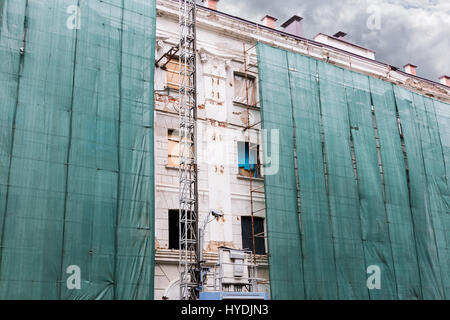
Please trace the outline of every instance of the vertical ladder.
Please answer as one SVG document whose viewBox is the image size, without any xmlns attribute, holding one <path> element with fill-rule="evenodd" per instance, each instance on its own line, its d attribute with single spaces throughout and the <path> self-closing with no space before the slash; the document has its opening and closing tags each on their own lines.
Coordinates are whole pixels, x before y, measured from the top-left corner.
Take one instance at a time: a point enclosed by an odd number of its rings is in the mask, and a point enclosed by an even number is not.
<svg viewBox="0 0 450 320">
<path fill-rule="evenodd" d="M 196 5 L 195 0 L 179 0 L 179 74 L 179 134 L 180 138 L 179 151 L 179 262 L 180 284 L 180 300 L 193 300 L 198 299 L 199 270 L 198 265 L 198 209 L 197 148 L 196 144 L 197 126 L 197 105 L 196 74 Z"/>
<path fill-rule="evenodd" d="M 244 72 L 245 84 L 246 102 L 247 112 L 247 124 L 243 132 L 247 131 L 247 140 L 249 151 L 249 162 L 251 165 L 251 159 L 252 149 L 255 154 L 259 153 L 258 146 L 251 143 L 251 129 L 261 124 L 261 121 L 251 124 L 250 117 L 250 110 L 254 105 L 250 103 L 249 94 L 249 79 L 248 75 L 252 68 L 250 61 L 250 52 L 256 45 L 251 46 L 250 48 L 246 48 L 246 41 L 244 38 L 243 43 Z M 255 235 L 254 220 L 254 214 L 261 211 L 266 210 L 263 208 L 255 211 L 254 200 L 254 194 L 256 193 L 265 194 L 260 189 L 264 187 L 264 186 L 253 188 L 253 177 L 250 177 L 249 182 L 250 210 L 251 217 L 252 251 L 252 264 L 250 280 L 250 291 L 255 292 L 257 291 L 258 278 L 257 273 L 256 250 L 256 244 L 255 237 L 263 237 L 266 235 L 259 233 Z M 259 172 L 262 168 L 256 167 Z M 255 158 L 258 159 L 258 154 Z M 254 164 L 257 166 L 257 163 Z"/>
</svg>

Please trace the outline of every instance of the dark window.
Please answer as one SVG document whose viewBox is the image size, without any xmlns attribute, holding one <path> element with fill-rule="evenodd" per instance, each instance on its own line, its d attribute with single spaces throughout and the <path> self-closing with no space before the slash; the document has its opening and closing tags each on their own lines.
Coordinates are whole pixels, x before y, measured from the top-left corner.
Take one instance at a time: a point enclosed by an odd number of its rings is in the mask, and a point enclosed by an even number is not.
<svg viewBox="0 0 450 320">
<path fill-rule="evenodd" d="M 179 210 L 169 210 L 168 221 L 169 219 L 169 249 L 179 249 Z"/>
<path fill-rule="evenodd" d="M 254 217 L 253 219 L 254 223 L 255 245 L 255 254 L 265 254 L 266 252 L 265 248 L 264 227 L 264 218 Z M 241 217 L 242 239 L 242 245 L 243 249 L 248 249 L 253 251 L 252 228 L 252 224 L 251 217 L 247 216 Z"/>
<path fill-rule="evenodd" d="M 169 249 L 179 249 L 179 212 L 178 208 L 173 210 L 169 210 L 168 218 L 169 226 Z M 191 211 L 187 214 L 189 215 L 189 220 L 191 217 Z M 181 227 L 184 229 L 184 226 Z"/>
</svg>

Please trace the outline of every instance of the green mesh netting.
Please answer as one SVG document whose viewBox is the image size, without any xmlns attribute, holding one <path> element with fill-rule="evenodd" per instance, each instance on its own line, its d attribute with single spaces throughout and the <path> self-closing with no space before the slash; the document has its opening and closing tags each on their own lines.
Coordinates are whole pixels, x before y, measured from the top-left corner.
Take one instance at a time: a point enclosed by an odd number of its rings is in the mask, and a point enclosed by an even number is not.
<svg viewBox="0 0 450 320">
<path fill-rule="evenodd" d="M 154 0 L 115 0 L 103 1 L 81 0 L 29 0 L 25 1 L 3 0 L 0 6 L 0 299 L 151 299 L 153 295 L 154 235 L 153 104 L 153 83 L 156 9 Z M 66 280 L 70 276 L 65 269 L 73 264 L 81 269 L 81 289 L 67 289 Z M 73 5 L 79 8 L 80 25 L 73 27 Z"/>
<path fill-rule="evenodd" d="M 317 72 L 317 65 L 315 60 L 306 60 L 301 56 L 291 53 L 287 53 L 289 72 L 295 128 L 297 158 L 302 160 L 298 162 L 298 171 L 299 181 L 303 181 L 300 189 L 301 203 L 301 231 L 303 254 L 305 291 L 307 297 L 311 299 L 337 299 L 337 287 L 336 266 L 334 258 L 333 237 L 333 231 L 330 224 L 329 208 L 324 171 L 321 137 L 321 126 L 319 88 L 316 76 Z M 283 115 L 284 111 L 280 109 L 279 113 Z"/>
<path fill-rule="evenodd" d="M 450 112 L 448 104 L 443 103 L 439 101 L 426 98 L 429 101 L 433 102 L 435 117 L 431 116 L 431 123 L 433 123 L 433 129 L 434 143 L 441 146 L 441 150 L 437 149 L 442 152 L 433 156 L 443 159 L 444 165 L 440 164 L 440 169 L 438 169 L 443 175 L 436 177 L 439 181 L 440 199 L 439 198 L 438 210 L 441 226 L 440 232 L 444 234 L 446 238 L 446 248 L 441 248 L 443 253 L 447 255 L 447 271 L 449 270 L 450 258 L 450 207 L 450 125 Z M 450 280 L 448 279 L 450 272 L 443 273 L 444 291 L 447 299 L 450 299 Z"/>
<path fill-rule="evenodd" d="M 392 248 L 392 252 L 398 299 L 420 299 L 422 295 L 415 240 L 414 227 L 410 207 L 406 172 L 402 146 L 396 114 L 395 99 L 391 84 L 374 78 L 370 78 L 371 95 L 376 119 L 377 132 L 381 143 L 380 148 L 385 196 L 385 205 L 389 223 L 390 244 Z"/>
<path fill-rule="evenodd" d="M 389 83 L 298 54 L 258 44 L 259 75 L 263 129 L 280 129 L 280 169 L 276 175 L 265 175 L 266 205 L 272 299 L 449 299 L 449 247 L 450 209 L 448 176 L 450 105 L 412 93 Z M 370 279 L 375 265 L 381 273 L 380 287 L 374 287 Z M 279 233 L 281 229 L 290 240 L 289 244 Z M 298 174 L 298 189 L 295 179 Z M 292 276 L 294 281 L 285 281 Z"/>
<path fill-rule="evenodd" d="M 302 262 L 302 251 L 300 245 L 299 222 L 297 211 L 297 189 L 294 162 L 292 113 L 287 67 L 286 52 L 279 50 L 275 51 L 267 46 L 258 46 L 258 54 L 265 58 L 260 60 L 259 74 L 260 80 L 264 85 L 260 86 L 260 90 L 268 90 L 261 95 L 261 103 L 268 108 L 262 109 L 263 128 L 268 131 L 266 145 L 275 147 L 278 143 L 279 157 L 279 167 L 278 174 L 265 176 L 265 193 L 267 198 L 266 209 L 270 213 L 267 217 L 267 230 L 270 235 L 268 240 L 271 288 L 271 295 L 280 299 L 287 299 L 291 297 L 304 298 L 304 286 Z M 279 130 L 279 141 L 272 139 L 271 130 Z"/>
<path fill-rule="evenodd" d="M 412 93 L 403 88 L 395 87 L 394 90 L 404 138 L 407 157 L 410 182 L 410 203 L 414 224 L 414 234 L 416 238 L 417 253 L 422 287 L 423 298 L 428 299 L 432 299 L 443 298 L 443 292 L 441 274 L 437 249 L 436 237 L 434 228 L 426 177 L 424 165 L 424 155 L 426 144 L 421 142 L 421 136 L 414 102 Z"/>
</svg>

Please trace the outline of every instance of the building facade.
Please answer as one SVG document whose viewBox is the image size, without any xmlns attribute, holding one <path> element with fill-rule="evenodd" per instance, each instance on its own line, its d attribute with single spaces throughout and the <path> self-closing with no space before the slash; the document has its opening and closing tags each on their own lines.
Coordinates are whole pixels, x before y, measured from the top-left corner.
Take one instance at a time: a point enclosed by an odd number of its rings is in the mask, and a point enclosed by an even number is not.
<svg viewBox="0 0 450 320">
<path fill-rule="evenodd" d="M 347 42 L 343 31 L 331 36 L 319 33 L 313 40 L 302 37 L 302 17 L 294 16 L 276 28 L 276 18 L 266 15 L 259 24 L 222 13 L 217 0 L 207 0 L 197 7 L 197 71 L 198 113 L 199 223 L 207 222 L 204 237 L 204 263 L 215 271 L 222 248 L 243 249 L 255 252 L 257 291 L 268 292 L 273 299 L 350 299 L 373 298 L 396 299 L 441 299 L 450 297 L 449 206 L 449 76 L 441 76 L 440 83 L 417 77 L 414 64 L 407 63 L 403 70 L 377 60 L 375 51 Z M 0 4 L 0 299 L 179 299 L 179 185 L 178 82 L 178 0 L 137 0 L 117 2 L 94 0 L 3 0 Z M 379 262 L 395 279 L 377 293 L 366 288 L 366 269 Z M 211 292 L 215 277 L 209 274 L 206 289 Z M 267 129 L 279 130 L 278 140 Z M 337 241 L 330 229 L 342 236 Z M 244 267 L 233 271 L 245 275 Z"/>
<path fill-rule="evenodd" d="M 199 193 L 200 221 L 212 210 L 220 210 L 225 215 L 208 224 L 205 239 L 205 253 L 209 266 L 217 262 L 217 253 L 220 246 L 242 249 L 248 248 L 251 229 L 250 217 L 253 211 L 258 230 L 256 240 L 259 290 L 269 292 L 269 283 L 264 185 L 264 150 L 261 126 L 256 43 L 263 43 L 312 57 L 340 67 L 372 76 L 445 101 L 449 101 L 449 88 L 444 85 L 416 77 L 416 76 L 375 60 L 375 51 L 346 42 L 337 36 L 317 35 L 313 41 L 301 38 L 299 23 L 302 19 L 295 16 L 286 22 L 282 30 L 275 30 L 274 25 L 275 18 L 267 15 L 259 25 L 217 11 L 217 1 L 207 1 L 204 7 L 199 5 L 197 15 L 197 47 L 198 133 Z M 178 60 L 176 55 L 167 55 L 178 43 L 178 12 L 177 1 L 157 1 L 156 47 L 155 96 L 155 195 L 156 203 L 155 215 L 156 241 L 155 272 L 155 299 L 176 299 L 178 294 L 178 255 L 177 251 L 178 227 L 177 223 L 178 205 L 177 134 L 178 120 L 177 102 Z"/>
</svg>

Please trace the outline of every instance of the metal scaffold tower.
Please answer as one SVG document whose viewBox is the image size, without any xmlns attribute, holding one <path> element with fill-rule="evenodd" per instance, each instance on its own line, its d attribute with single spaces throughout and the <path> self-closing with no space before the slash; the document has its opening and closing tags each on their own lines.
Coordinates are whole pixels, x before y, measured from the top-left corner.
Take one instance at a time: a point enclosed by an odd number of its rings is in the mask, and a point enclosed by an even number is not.
<svg viewBox="0 0 450 320">
<path fill-rule="evenodd" d="M 180 284 L 180 300 L 194 300 L 198 298 L 198 287 L 200 274 L 199 270 L 198 222 L 198 209 L 197 148 L 196 143 L 197 123 L 196 57 L 196 5 L 195 0 L 179 0 L 179 46 L 178 50 L 179 56 L 179 135 L 180 139 L 179 152 L 179 231 L 179 262 Z"/>
</svg>

